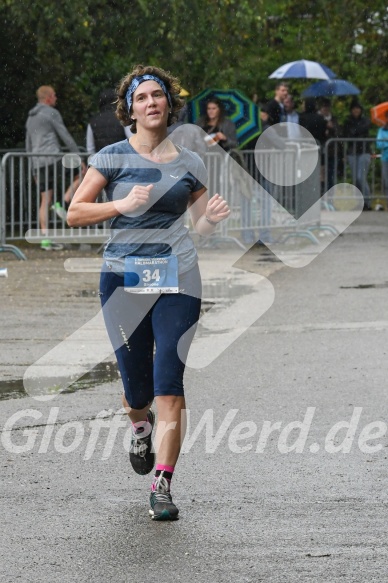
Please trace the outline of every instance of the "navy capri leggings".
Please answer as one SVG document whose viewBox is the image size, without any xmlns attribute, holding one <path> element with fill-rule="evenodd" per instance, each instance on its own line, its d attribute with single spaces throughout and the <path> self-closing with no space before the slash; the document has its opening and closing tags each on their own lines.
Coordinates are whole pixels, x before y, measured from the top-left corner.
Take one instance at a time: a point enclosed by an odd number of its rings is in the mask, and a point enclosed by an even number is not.
<svg viewBox="0 0 388 583">
<path fill-rule="evenodd" d="M 198 266 L 179 276 L 180 293 L 172 294 L 137 294 L 124 291 L 123 277 L 113 272 L 104 263 L 100 280 L 100 296 L 106 328 L 115 352 L 124 388 L 125 397 L 130 407 L 140 410 L 152 402 L 154 396 L 169 395 L 184 396 L 183 377 L 187 356 L 200 314 L 201 300 L 201 280 Z"/>
</svg>

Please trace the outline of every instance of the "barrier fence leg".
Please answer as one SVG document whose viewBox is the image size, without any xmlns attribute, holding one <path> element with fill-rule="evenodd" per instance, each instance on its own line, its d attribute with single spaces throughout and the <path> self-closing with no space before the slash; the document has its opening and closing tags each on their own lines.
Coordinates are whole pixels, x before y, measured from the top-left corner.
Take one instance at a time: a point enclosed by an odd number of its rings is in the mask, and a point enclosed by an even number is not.
<svg viewBox="0 0 388 583">
<path fill-rule="evenodd" d="M 3 252 L 10 252 L 14 254 L 18 259 L 26 261 L 28 259 L 20 249 L 13 245 L 6 244 L 1 246 L 0 247 L 0 253 Z"/>
</svg>

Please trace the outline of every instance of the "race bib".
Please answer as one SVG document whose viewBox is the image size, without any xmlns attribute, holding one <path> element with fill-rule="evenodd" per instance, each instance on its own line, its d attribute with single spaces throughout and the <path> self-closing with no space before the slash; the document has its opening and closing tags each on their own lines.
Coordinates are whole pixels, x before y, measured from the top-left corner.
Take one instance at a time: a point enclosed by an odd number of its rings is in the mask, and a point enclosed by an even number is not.
<svg viewBox="0 0 388 583">
<path fill-rule="evenodd" d="M 176 255 L 171 255 L 160 257 L 143 257 L 129 256 L 125 258 L 124 290 L 133 293 L 179 293 L 178 274 L 178 261 Z"/>
</svg>

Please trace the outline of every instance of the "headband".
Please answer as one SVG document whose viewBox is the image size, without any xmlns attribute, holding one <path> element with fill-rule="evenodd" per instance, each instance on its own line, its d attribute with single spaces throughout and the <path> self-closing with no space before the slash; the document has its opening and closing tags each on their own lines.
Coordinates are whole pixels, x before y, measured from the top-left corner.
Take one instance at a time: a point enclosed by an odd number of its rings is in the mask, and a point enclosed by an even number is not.
<svg viewBox="0 0 388 583">
<path fill-rule="evenodd" d="M 167 91 L 165 83 L 158 77 L 150 74 L 144 74 L 146 75 L 135 76 L 127 90 L 126 97 L 127 104 L 129 112 L 132 105 L 132 98 L 133 94 L 141 83 L 148 80 L 154 80 L 159 84 L 166 96 L 170 107 L 172 107 L 172 102 L 170 93 Z"/>
</svg>

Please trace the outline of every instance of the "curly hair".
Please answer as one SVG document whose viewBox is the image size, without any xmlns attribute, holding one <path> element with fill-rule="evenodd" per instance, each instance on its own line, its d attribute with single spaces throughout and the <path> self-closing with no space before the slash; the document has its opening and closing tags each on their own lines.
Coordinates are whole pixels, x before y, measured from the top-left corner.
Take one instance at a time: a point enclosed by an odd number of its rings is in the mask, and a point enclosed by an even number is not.
<svg viewBox="0 0 388 583">
<path fill-rule="evenodd" d="M 126 99 L 126 93 L 132 81 L 136 76 L 150 74 L 159 77 L 164 83 L 168 92 L 170 93 L 172 104 L 171 113 L 168 114 L 167 126 L 169 126 L 177 120 L 178 113 L 184 104 L 184 100 L 178 97 L 181 90 L 180 82 L 176 77 L 172 76 L 170 72 L 166 71 L 161 68 L 153 66 L 144 66 L 139 64 L 121 80 L 116 89 L 118 98 L 117 101 L 116 116 L 123 126 L 130 126 L 130 130 L 134 133 L 137 133 L 136 124 L 136 120 L 131 119 L 132 109 L 128 112 L 128 107 Z"/>
</svg>

